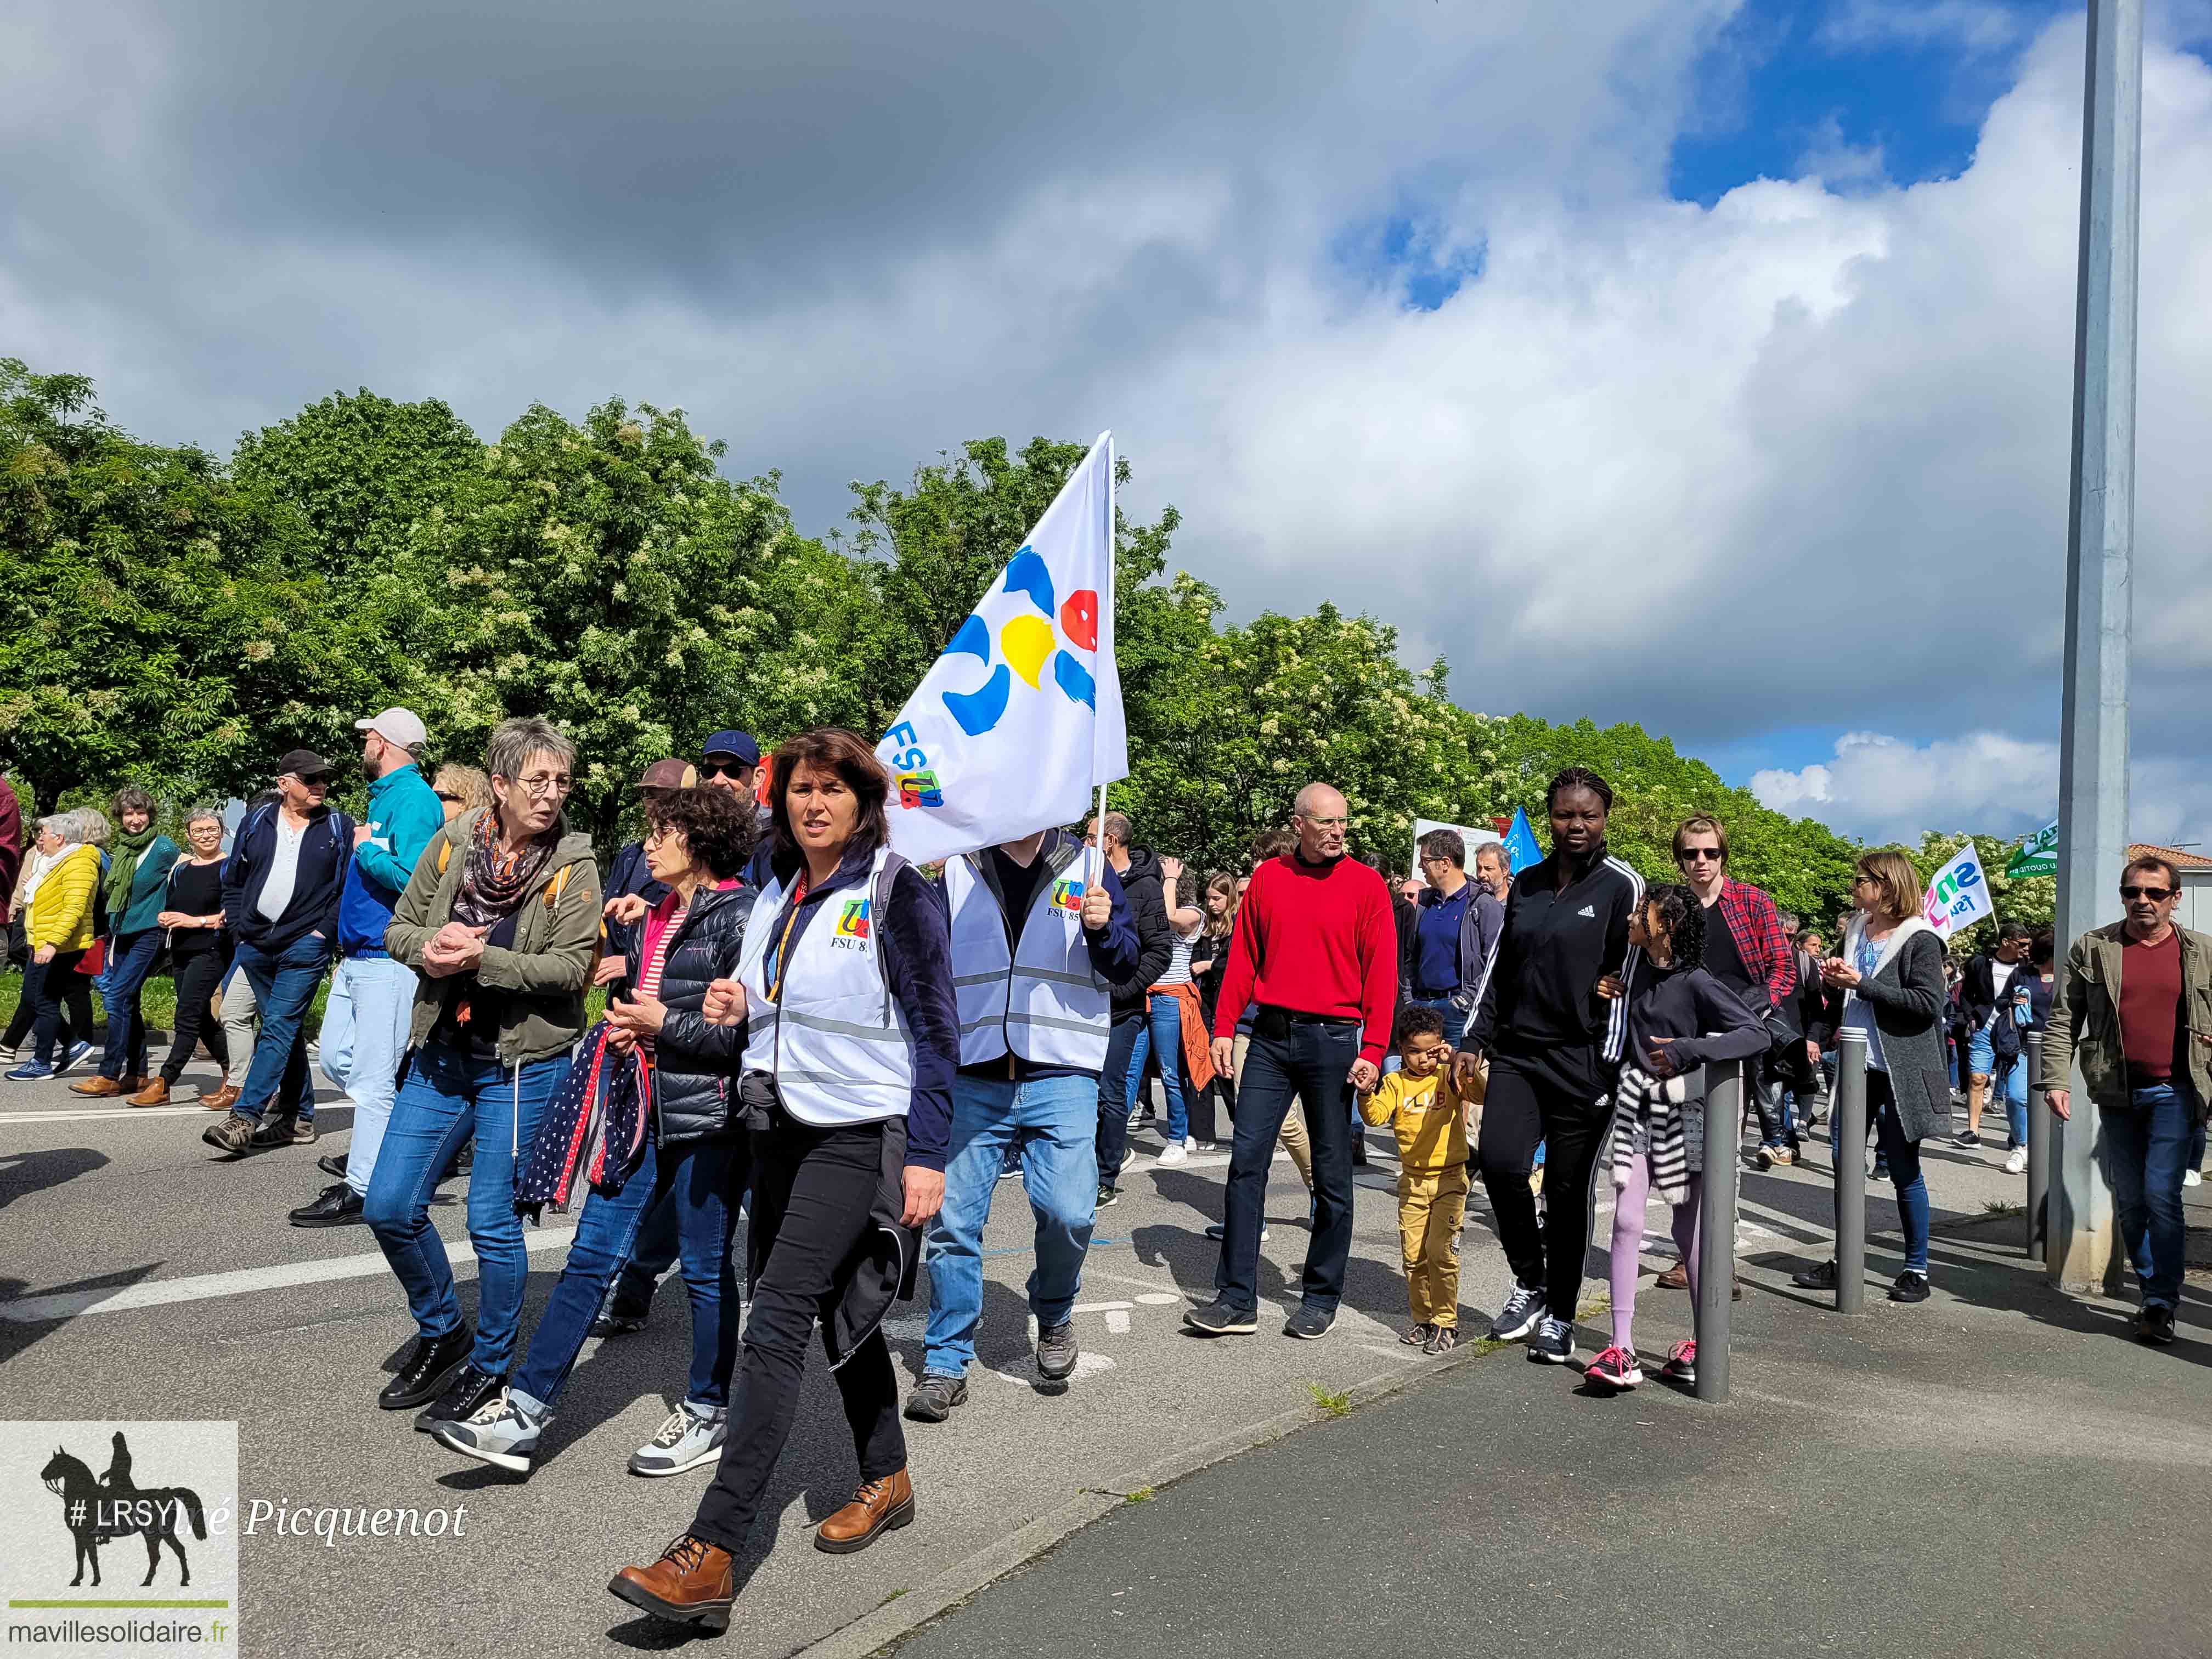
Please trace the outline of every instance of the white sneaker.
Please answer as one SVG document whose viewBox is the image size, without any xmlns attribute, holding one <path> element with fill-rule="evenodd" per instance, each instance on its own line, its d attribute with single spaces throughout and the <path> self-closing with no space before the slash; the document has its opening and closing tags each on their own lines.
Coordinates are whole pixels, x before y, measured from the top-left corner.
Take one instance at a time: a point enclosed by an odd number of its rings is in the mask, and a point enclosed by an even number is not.
<svg viewBox="0 0 2212 1659">
<path fill-rule="evenodd" d="M 2021 1146 L 2014 1149 L 2008 1156 L 2002 1167 L 2005 1172 L 2011 1175 L 2020 1175 L 2027 1170 L 2028 1158 L 2027 1148 Z"/>
<path fill-rule="evenodd" d="M 1176 1165 L 1186 1161 L 1190 1153 L 1183 1143 L 1171 1143 L 1164 1148 L 1158 1155 L 1157 1162 L 1162 1165 Z"/>
<path fill-rule="evenodd" d="M 1194 1136 L 1187 1136 L 1183 1144 L 1184 1149 L 1187 1152 L 1194 1152 L 1201 1150 L 1200 1144 Z"/>
<path fill-rule="evenodd" d="M 651 1441 L 634 1453 L 628 1466 L 632 1473 L 645 1477 L 664 1477 L 684 1473 L 719 1457 L 726 1432 L 727 1409 L 717 1409 L 703 1416 L 687 1401 L 672 1413 Z"/>
<path fill-rule="evenodd" d="M 2186 1188 L 2202 1185 L 2203 1177 L 2198 1170 L 2191 1169 L 2185 1171 L 2183 1184 Z"/>
</svg>

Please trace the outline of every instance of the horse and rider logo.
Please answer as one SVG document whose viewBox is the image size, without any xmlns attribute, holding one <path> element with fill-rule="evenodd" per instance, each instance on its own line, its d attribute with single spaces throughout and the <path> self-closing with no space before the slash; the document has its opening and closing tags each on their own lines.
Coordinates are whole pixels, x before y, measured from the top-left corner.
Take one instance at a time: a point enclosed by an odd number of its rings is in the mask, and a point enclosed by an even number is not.
<svg viewBox="0 0 2212 1659">
<path fill-rule="evenodd" d="M 191 1583 L 190 1566 L 177 1527 L 180 1517 L 188 1519 L 194 1539 L 204 1541 L 209 1535 L 201 1498 L 185 1487 L 141 1488 L 132 1480 L 131 1452 L 124 1432 L 114 1432 L 110 1465 L 104 1476 L 96 1479 L 87 1464 L 58 1445 L 40 1474 L 45 1486 L 62 1499 L 64 1524 L 75 1539 L 76 1575 L 70 1586 L 82 1585 L 88 1565 L 94 1586 L 101 1583 L 98 1553 L 100 1546 L 134 1533 L 143 1536 L 149 1562 L 141 1588 L 153 1584 L 164 1543 L 174 1553 L 184 1586 Z"/>
</svg>

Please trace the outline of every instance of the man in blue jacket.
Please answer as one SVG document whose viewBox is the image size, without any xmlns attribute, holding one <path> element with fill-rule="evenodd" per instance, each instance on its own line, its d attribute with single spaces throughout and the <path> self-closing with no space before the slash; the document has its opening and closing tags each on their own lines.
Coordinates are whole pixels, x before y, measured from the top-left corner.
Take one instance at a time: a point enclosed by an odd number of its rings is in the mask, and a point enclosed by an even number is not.
<svg viewBox="0 0 2212 1659">
<path fill-rule="evenodd" d="M 231 1158 L 314 1137 L 305 1032 L 306 1014 L 335 948 L 341 896 L 353 854 L 353 823 L 324 803 L 333 775 L 329 763 L 311 751 L 295 749 L 278 761 L 277 800 L 250 812 L 240 823 L 222 874 L 226 923 L 237 942 L 236 962 L 255 992 L 261 1025 L 240 1095 L 226 1117 L 204 1132 L 203 1139 Z M 291 1109 L 268 1113 L 280 1090 Z"/>
<path fill-rule="evenodd" d="M 383 942 L 394 910 L 418 860 L 444 819 L 441 805 L 418 769 L 428 733 L 415 713 L 397 706 L 355 724 L 362 733 L 362 767 L 369 782 L 367 818 L 352 834 L 352 857 L 339 903 L 337 961 L 322 1028 L 321 1066 L 327 1076 L 350 1096 L 356 1109 L 343 1179 L 289 1215 L 294 1225 L 307 1227 L 357 1224 L 397 1090 L 397 1073 L 408 1041 L 416 981 L 414 970 L 390 957 Z"/>
</svg>

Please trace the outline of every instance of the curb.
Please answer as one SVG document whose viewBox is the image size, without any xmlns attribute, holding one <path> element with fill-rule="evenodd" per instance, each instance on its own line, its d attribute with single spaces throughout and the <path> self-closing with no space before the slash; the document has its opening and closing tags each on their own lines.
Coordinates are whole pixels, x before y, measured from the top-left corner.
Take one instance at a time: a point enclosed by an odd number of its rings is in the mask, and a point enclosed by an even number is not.
<svg viewBox="0 0 2212 1659">
<path fill-rule="evenodd" d="M 899 1595 L 828 1635 L 793 1650 L 790 1659 L 868 1659 L 970 1598 L 987 1586 L 1053 1549 L 1069 1536 L 1126 1504 L 1136 1492 L 1146 1495 L 1209 1467 L 1456 1370 L 1513 1345 L 1475 1340 L 1435 1363 L 1376 1375 L 1349 1389 L 1343 1412 L 1328 1412 L 1316 1406 L 1297 1407 L 1212 1439 L 1097 1487 L 1084 1489 L 1067 1503 L 957 1562 L 915 1589 Z"/>
</svg>

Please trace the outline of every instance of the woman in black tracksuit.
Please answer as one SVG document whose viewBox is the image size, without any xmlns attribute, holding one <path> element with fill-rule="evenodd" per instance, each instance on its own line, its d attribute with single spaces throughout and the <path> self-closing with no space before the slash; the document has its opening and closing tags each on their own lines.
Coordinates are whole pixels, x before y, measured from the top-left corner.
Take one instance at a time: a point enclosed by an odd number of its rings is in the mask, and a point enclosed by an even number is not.
<svg viewBox="0 0 2212 1659">
<path fill-rule="evenodd" d="M 1531 1358 L 1565 1364 L 1574 1358 L 1573 1322 L 1588 1243 L 1590 1174 L 1608 1127 L 1625 1040 L 1625 1003 L 1600 994 L 1598 982 L 1610 975 L 1626 981 L 1637 955 L 1628 934 L 1644 892 L 1644 880 L 1625 862 L 1608 856 L 1605 834 L 1613 793 L 1602 779 L 1583 768 L 1569 768 L 1553 778 L 1547 791 L 1552 854 L 1514 877 L 1497 957 L 1455 1072 L 1472 1073 L 1475 1056 L 1487 1054 L 1491 1066 L 1478 1150 L 1483 1181 L 1516 1285 L 1491 1329 L 1493 1340 L 1528 1339 Z M 1528 1181 L 1538 1142 L 1546 1144 L 1547 1213 L 1540 1230 Z"/>
</svg>

